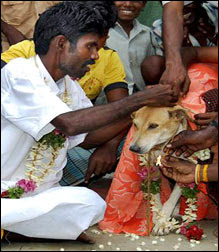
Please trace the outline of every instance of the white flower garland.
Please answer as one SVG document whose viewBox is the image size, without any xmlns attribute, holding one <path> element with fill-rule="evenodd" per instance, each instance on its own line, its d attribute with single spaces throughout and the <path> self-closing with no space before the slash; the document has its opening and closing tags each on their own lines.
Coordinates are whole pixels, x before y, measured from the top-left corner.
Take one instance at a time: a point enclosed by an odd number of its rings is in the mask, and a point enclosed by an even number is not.
<svg viewBox="0 0 219 252">
<path fill-rule="evenodd" d="M 164 221 L 162 222 L 165 218 L 165 228 L 168 228 L 169 231 L 173 231 L 176 230 L 176 233 L 180 233 L 181 228 L 197 220 L 197 199 L 195 198 L 187 198 L 186 202 L 187 206 L 185 210 L 183 217 L 182 215 L 182 220 L 183 220 L 181 224 L 174 218 L 169 217 L 168 219 L 162 214 L 161 209 L 159 206 L 156 195 L 149 192 L 149 195 L 148 193 L 144 193 L 144 199 L 149 199 L 150 204 L 150 208 L 154 215 L 155 214 L 156 214 L 156 218 L 160 221 L 158 222 L 164 223 Z M 155 151 L 151 151 L 151 152 L 141 155 L 139 155 L 140 166 L 150 167 L 153 166 L 154 162 L 152 161 L 156 160 L 156 166 L 161 165 L 161 155 L 157 156 L 156 155 Z M 205 160 L 210 158 L 210 150 L 208 149 L 204 149 L 206 150 L 199 151 L 193 154 L 197 157 L 201 160 Z M 194 161 L 193 157 L 192 160 Z"/>
<path fill-rule="evenodd" d="M 25 177 L 26 179 L 34 181 L 38 187 L 42 183 L 47 175 L 50 173 L 55 173 L 55 172 L 52 168 L 54 167 L 56 158 L 57 158 L 59 154 L 59 150 L 63 148 L 62 147 L 58 147 L 54 148 L 52 146 L 48 146 L 47 141 L 42 141 L 44 142 L 38 142 L 33 146 L 32 147 L 28 156 L 26 160 L 27 161 L 25 165 L 28 168 L 25 172 Z M 69 97 L 66 83 L 66 79 L 64 82 L 65 86 L 65 90 L 61 98 L 63 102 L 69 105 L 72 103 L 72 99 Z M 36 67 L 39 69 L 39 68 L 36 61 L 36 55 L 34 59 Z"/>
<path fill-rule="evenodd" d="M 59 153 L 59 149 L 55 149 L 46 145 L 45 142 L 41 142 L 43 143 L 38 143 L 32 147 L 27 159 L 26 165 L 27 169 L 25 172 L 25 175 L 26 179 L 31 180 L 35 182 L 37 186 L 44 181 L 45 177 L 50 173 L 55 173 L 55 172 L 52 168 L 54 167 L 55 163 L 55 161 Z"/>
</svg>

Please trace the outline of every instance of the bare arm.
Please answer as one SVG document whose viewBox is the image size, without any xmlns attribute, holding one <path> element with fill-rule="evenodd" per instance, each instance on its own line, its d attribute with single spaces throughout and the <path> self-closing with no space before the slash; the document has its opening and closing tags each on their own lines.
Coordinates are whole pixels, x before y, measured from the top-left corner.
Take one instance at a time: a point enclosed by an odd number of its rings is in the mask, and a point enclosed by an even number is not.
<svg viewBox="0 0 219 252">
<path fill-rule="evenodd" d="M 108 144 L 112 146 L 113 145 L 117 149 L 126 132 L 128 131 L 129 126 L 131 126 L 132 121 L 130 116 L 128 116 L 123 119 L 125 120 L 122 120 L 121 119 L 119 128 L 121 133 L 117 135 L 114 139 L 111 140 Z M 128 91 L 128 89 L 120 88 L 112 90 L 108 92 L 107 92 L 106 96 L 109 103 L 114 102 L 129 96 Z"/>
<path fill-rule="evenodd" d="M 187 66 L 192 63 L 196 62 L 207 63 L 213 63 L 218 64 L 218 46 L 213 46 L 215 47 L 185 47 L 181 50 L 183 61 Z"/>
<path fill-rule="evenodd" d="M 86 149 L 91 149 L 89 148 L 97 147 L 89 159 L 88 168 L 86 172 L 85 179 L 85 183 L 88 182 L 92 174 L 98 175 L 97 176 L 112 172 L 115 167 L 117 160 L 117 151 L 120 143 L 128 129 L 131 124 L 131 119 L 129 115 L 115 123 L 94 132 L 89 133 L 84 142 L 80 146 Z M 108 102 L 113 102 L 121 99 L 128 96 L 128 89 L 121 88 L 117 88 L 107 92 L 107 96 Z"/>
<path fill-rule="evenodd" d="M 181 54 L 181 48 L 183 40 L 183 15 L 184 1 L 172 1 L 164 5 L 163 16 L 163 33 L 162 31 L 163 37 L 164 48 L 165 60 L 165 70 L 160 79 L 160 83 L 165 84 L 169 84 L 173 86 L 174 94 L 178 99 L 180 94 L 184 95 L 188 92 L 189 88 L 190 82 L 185 66 L 183 64 Z"/>
<path fill-rule="evenodd" d="M 163 14 L 163 42 L 165 51 L 166 65 L 171 64 L 177 61 L 181 62 L 181 56 L 180 52 L 182 44 L 183 38 L 183 15 L 184 1 L 172 1 L 164 5 Z"/>
<path fill-rule="evenodd" d="M 88 135 L 85 140 L 80 146 L 81 147 L 85 149 L 89 149 L 94 148 L 103 144 L 109 141 L 112 141 L 112 144 L 114 144 L 118 145 L 118 142 L 120 142 L 122 138 L 125 133 L 126 132 L 124 128 L 128 128 L 128 127 L 130 124 L 129 119 L 130 121 L 129 116 L 121 119 L 120 119 L 113 123 L 107 125 L 96 130 L 91 131 Z M 117 135 L 121 133 L 123 135 L 119 136 L 121 135 Z M 116 139 L 113 138 L 117 137 L 116 138 Z M 121 126 L 122 124 L 122 128 Z"/>
<path fill-rule="evenodd" d="M 115 102 L 110 103 L 106 105 L 102 105 L 76 111 L 66 113 L 61 115 L 57 117 L 53 120 L 51 122 L 55 127 L 60 129 L 62 132 L 68 136 L 72 136 L 87 132 L 91 132 L 117 120 L 126 116 L 144 106 L 174 106 L 174 103 L 172 101 L 172 91 L 170 86 L 156 85 L 158 86 L 148 87 L 143 91 L 137 93 L 133 95 Z"/>
<path fill-rule="evenodd" d="M 116 122 L 108 125 L 97 130 L 90 132 L 83 143 L 80 146 L 86 149 L 88 149 L 96 147 L 101 145 L 105 143 L 112 149 L 112 147 L 116 149 L 117 149 L 120 143 L 132 122 L 131 118 L 129 115 L 123 118 L 122 118 Z M 109 91 L 107 94 L 107 99 L 109 103 L 117 101 L 122 99 L 126 97 L 128 97 L 128 90 L 123 88 L 120 88 Z"/>
<path fill-rule="evenodd" d="M 6 23 L 2 20 L 1 21 L 1 30 L 5 35 L 7 38 L 10 45 L 16 44 L 17 43 L 26 39 L 26 37 L 19 31 L 11 25 L 10 25 Z"/>
<path fill-rule="evenodd" d="M 209 125 L 209 126 L 203 129 L 195 131 L 191 131 L 189 130 L 183 131 L 177 135 L 174 139 L 172 143 L 165 148 L 165 153 L 167 150 L 170 155 L 172 155 L 175 151 L 177 156 L 180 156 L 183 152 L 185 157 L 189 157 L 190 156 L 195 152 L 203 149 L 212 147 L 218 140 L 218 130 L 215 126 Z M 214 120 L 218 123 L 218 117 Z"/>
<path fill-rule="evenodd" d="M 194 183 L 195 181 L 195 169 L 196 165 L 186 160 L 184 160 L 168 156 L 162 159 L 162 165 L 161 169 L 164 174 L 165 175 L 179 183 Z M 218 162 L 214 162 L 214 163 L 209 165 L 209 167 L 207 171 L 208 181 L 211 182 L 218 181 Z M 201 166 L 200 175 L 200 180 L 202 183 L 203 179 L 203 165 Z"/>
</svg>

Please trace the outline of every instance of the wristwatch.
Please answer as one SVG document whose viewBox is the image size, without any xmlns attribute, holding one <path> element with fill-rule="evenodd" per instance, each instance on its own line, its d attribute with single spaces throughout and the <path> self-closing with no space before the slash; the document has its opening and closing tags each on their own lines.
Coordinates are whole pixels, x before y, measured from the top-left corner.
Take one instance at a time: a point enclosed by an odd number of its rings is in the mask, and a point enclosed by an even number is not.
<svg viewBox="0 0 219 252">
<path fill-rule="evenodd" d="M 217 128 L 218 131 L 218 122 L 214 120 L 210 123 L 210 126 L 213 126 Z"/>
</svg>

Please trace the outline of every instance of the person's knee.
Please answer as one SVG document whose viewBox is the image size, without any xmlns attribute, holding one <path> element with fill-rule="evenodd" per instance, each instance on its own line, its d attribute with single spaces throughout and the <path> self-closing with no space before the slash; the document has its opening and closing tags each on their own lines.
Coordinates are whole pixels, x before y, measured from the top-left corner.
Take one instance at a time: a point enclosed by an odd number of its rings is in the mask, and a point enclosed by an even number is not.
<svg viewBox="0 0 219 252">
<path fill-rule="evenodd" d="M 92 192 L 92 196 L 94 200 L 93 200 L 92 204 L 89 205 L 89 207 L 91 210 L 93 214 L 93 217 L 92 224 L 94 224 L 100 221 L 104 218 L 104 216 L 106 209 L 106 203 L 98 194 L 93 191 Z"/>
<path fill-rule="evenodd" d="M 165 62 L 163 57 L 158 55 L 156 56 L 149 56 L 145 58 L 141 65 L 141 70 L 143 78 L 146 84 L 155 84 L 159 83 L 160 78 L 162 74 L 165 69 Z"/>
</svg>

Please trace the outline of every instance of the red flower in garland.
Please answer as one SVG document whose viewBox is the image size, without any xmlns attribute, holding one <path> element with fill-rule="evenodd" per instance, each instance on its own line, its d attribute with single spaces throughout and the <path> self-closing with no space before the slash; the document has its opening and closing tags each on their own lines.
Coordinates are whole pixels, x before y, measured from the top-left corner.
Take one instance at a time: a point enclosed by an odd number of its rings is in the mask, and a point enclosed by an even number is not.
<svg viewBox="0 0 219 252">
<path fill-rule="evenodd" d="M 203 230 L 199 228 L 197 227 L 199 226 L 194 225 L 192 226 L 187 229 L 185 234 L 188 240 L 194 239 L 195 240 L 201 240 L 203 234 Z"/>
<path fill-rule="evenodd" d="M 5 191 L 1 193 L 1 198 L 8 198 L 9 194 L 8 196 L 8 191 Z"/>
</svg>

